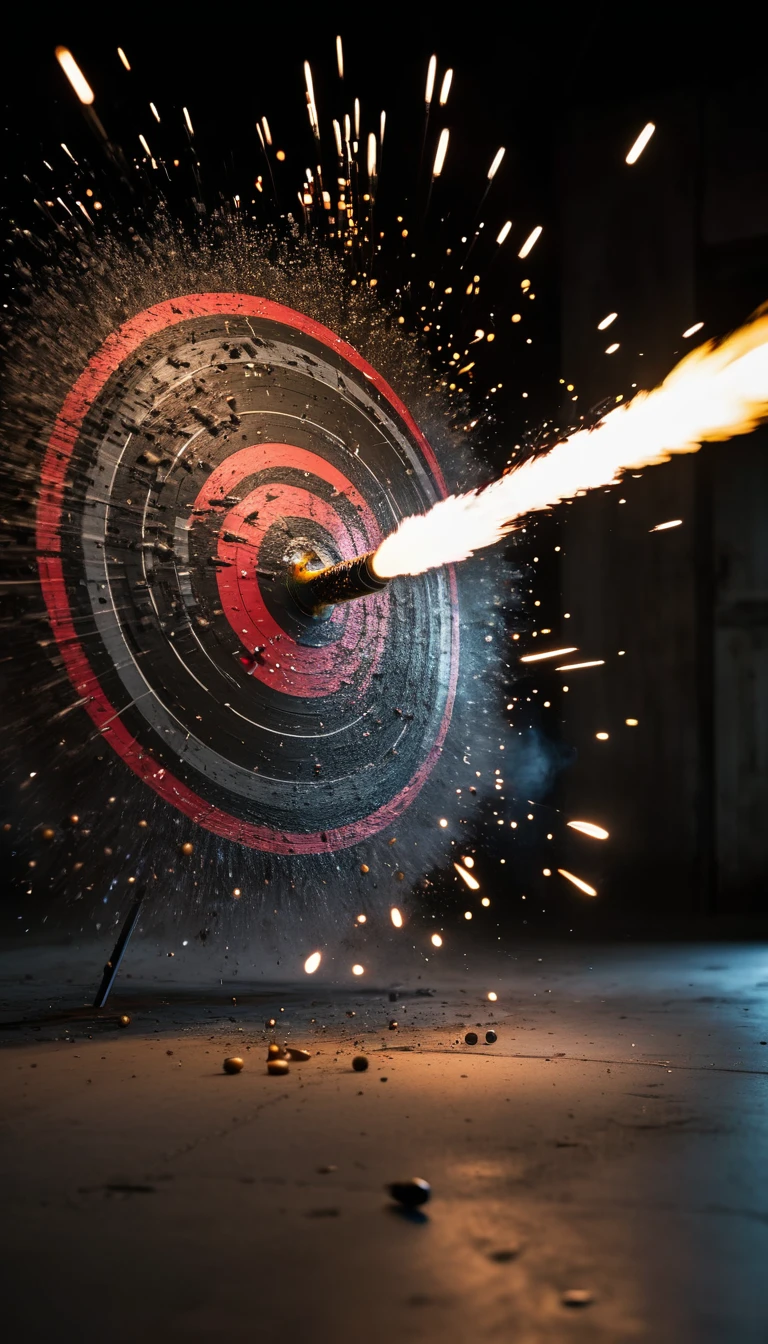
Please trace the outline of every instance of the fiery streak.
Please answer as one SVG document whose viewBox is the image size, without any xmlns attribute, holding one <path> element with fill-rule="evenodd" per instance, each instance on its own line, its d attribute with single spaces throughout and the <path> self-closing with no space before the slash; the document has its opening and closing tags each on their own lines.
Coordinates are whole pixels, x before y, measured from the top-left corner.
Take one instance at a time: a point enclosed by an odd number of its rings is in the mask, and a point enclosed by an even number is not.
<svg viewBox="0 0 768 1344">
<path fill-rule="evenodd" d="M 381 146 L 383 146 L 386 123 L 386 111 L 383 110 L 380 115 L 380 131 L 379 142 Z"/>
<path fill-rule="evenodd" d="M 454 862 L 454 867 L 456 871 L 468 887 L 469 889 L 474 891 L 479 890 L 480 884 L 474 876 L 464 868 L 461 864 Z"/>
<path fill-rule="evenodd" d="M 682 525 L 683 521 L 682 518 L 661 523 L 650 529 L 651 532 L 658 532 L 671 529 Z"/>
<path fill-rule="evenodd" d="M 63 71 L 80 102 L 87 106 L 94 103 L 94 94 L 91 88 L 72 54 L 66 47 L 58 46 L 55 50 L 55 55 Z"/>
<path fill-rule="evenodd" d="M 355 139 L 358 140 L 360 136 L 360 102 L 359 98 L 355 98 L 354 105 L 354 119 Z"/>
<path fill-rule="evenodd" d="M 586 882 L 562 868 L 558 868 L 558 873 L 574 885 L 585 894 L 591 897 L 597 896 L 597 891 Z"/>
<path fill-rule="evenodd" d="M 607 329 L 616 319 L 618 315 L 616 312 L 609 313 L 598 325 L 597 328 L 600 331 Z"/>
<path fill-rule="evenodd" d="M 615 484 L 623 472 L 668 461 L 674 454 L 696 452 L 703 442 L 722 440 L 748 432 L 768 417 L 768 314 L 759 313 L 752 321 L 718 344 L 709 340 L 686 356 L 654 391 L 638 393 L 631 402 L 614 408 L 594 429 L 577 431 L 546 454 L 529 460 L 482 490 L 441 500 L 427 514 L 407 517 L 377 550 L 372 566 L 379 577 L 421 573 L 433 567 L 463 560 L 479 549 L 495 543 L 516 527 L 517 520 L 534 511 L 546 509 L 586 491 Z"/>
<path fill-rule="evenodd" d="M 635 164 L 648 144 L 655 130 L 655 124 L 649 121 L 643 129 L 633 144 L 626 156 L 625 161 L 629 166 Z"/>
<path fill-rule="evenodd" d="M 304 969 L 307 974 L 313 974 L 319 967 L 321 960 L 321 953 L 316 951 L 307 958 L 304 964 Z"/>
<path fill-rule="evenodd" d="M 443 168 L 449 141 L 449 130 L 445 127 L 440 134 L 433 167 L 432 177 L 435 179 L 440 176 Z"/>
<path fill-rule="evenodd" d="M 270 128 L 266 116 L 262 116 L 262 125 L 265 141 L 268 146 L 272 146 L 272 137 Z"/>
<path fill-rule="evenodd" d="M 504 224 L 497 237 L 496 241 L 498 245 L 502 245 L 510 233 L 512 226 L 512 221 L 510 220 Z"/>
<path fill-rule="evenodd" d="M 333 119 L 333 126 L 338 158 L 343 159 L 343 149 L 341 132 L 341 128 L 338 120 Z"/>
<path fill-rule="evenodd" d="M 191 121 L 190 115 L 187 108 L 183 107 L 182 109 L 186 127 L 190 135 L 194 135 L 193 127 Z"/>
<path fill-rule="evenodd" d="M 577 651 L 577 646 L 571 646 L 551 651 L 527 655 L 520 657 L 519 661 L 522 663 L 530 663 L 561 656 Z"/>
<path fill-rule="evenodd" d="M 497 152 L 488 171 L 487 177 L 489 181 L 493 180 L 504 157 L 505 152 L 505 148 L 501 147 Z"/>
<path fill-rule="evenodd" d="M 704 324 L 703 321 L 699 321 L 688 328 L 682 333 L 682 337 L 686 340 L 703 328 Z"/>
<path fill-rule="evenodd" d="M 518 254 L 519 259 L 525 259 L 529 254 L 540 237 L 543 230 L 541 226 L 536 226 L 525 241 Z"/>
<path fill-rule="evenodd" d="M 125 69 L 130 72 L 131 68 L 130 64 L 126 55 L 124 51 L 121 47 L 117 47 L 117 52 L 118 56 L 122 63 Z"/>
<path fill-rule="evenodd" d="M 604 665 L 605 660 L 592 660 L 590 661 L 561 665 L 554 670 L 561 672 L 585 669 Z"/>
<path fill-rule="evenodd" d="M 368 139 L 367 162 L 367 167 L 369 178 L 374 179 L 377 173 L 377 145 L 375 133 L 369 133 Z"/>
<path fill-rule="evenodd" d="M 425 94 L 425 104 L 429 107 L 433 97 L 437 64 L 437 59 L 434 54 L 430 59 L 428 67 Z"/>
<path fill-rule="evenodd" d="M 439 105 L 444 106 L 447 104 L 453 76 L 453 70 L 450 68 L 446 70 L 442 83 L 439 98 Z"/>
<path fill-rule="evenodd" d="M 336 45 L 337 63 L 339 78 L 344 79 L 344 65 L 342 41 L 341 36 L 336 36 Z"/>
<path fill-rule="evenodd" d="M 609 838 L 609 832 L 605 829 L 593 823 L 578 821 L 571 821 L 566 824 L 571 828 L 592 838 L 601 840 L 605 840 Z"/>
</svg>

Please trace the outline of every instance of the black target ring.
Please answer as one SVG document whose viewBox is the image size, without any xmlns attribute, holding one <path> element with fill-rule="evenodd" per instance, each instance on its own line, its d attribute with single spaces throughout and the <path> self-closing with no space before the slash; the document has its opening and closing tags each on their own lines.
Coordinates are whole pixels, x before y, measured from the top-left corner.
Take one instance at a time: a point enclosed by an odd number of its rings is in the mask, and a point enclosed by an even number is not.
<svg viewBox="0 0 768 1344">
<path fill-rule="evenodd" d="M 44 459 L 38 521 L 39 568 L 52 627 L 77 697 L 115 750 L 156 792 L 207 829 L 250 846 L 275 852 L 315 852 L 354 844 L 388 825 L 413 801 L 439 756 L 452 711 L 458 664 L 458 625 L 453 572 L 437 571 L 336 610 L 326 624 L 303 624 L 286 605 L 282 580 L 286 559 L 311 546 L 327 563 L 372 549 L 404 514 L 425 510 L 446 491 L 432 450 L 395 394 L 357 352 L 320 324 L 291 309 L 249 295 L 188 295 L 147 309 L 115 332 L 91 361 L 62 407 Z"/>
</svg>

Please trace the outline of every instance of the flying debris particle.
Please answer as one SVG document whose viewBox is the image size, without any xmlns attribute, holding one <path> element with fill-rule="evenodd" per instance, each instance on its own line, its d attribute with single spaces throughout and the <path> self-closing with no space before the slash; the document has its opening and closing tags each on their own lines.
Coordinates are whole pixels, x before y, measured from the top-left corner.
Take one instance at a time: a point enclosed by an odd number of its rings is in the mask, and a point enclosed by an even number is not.
<svg viewBox="0 0 768 1344">
<path fill-rule="evenodd" d="M 584 1307 L 590 1305 L 594 1299 L 593 1295 L 589 1290 L 581 1289 L 570 1289 L 565 1291 L 561 1295 L 561 1303 L 566 1306 L 578 1308 Z"/>
<path fill-rule="evenodd" d="M 131 68 L 130 64 L 126 55 L 124 51 L 121 47 L 117 47 L 117 54 L 125 69 L 130 72 Z"/>
<path fill-rule="evenodd" d="M 368 864 L 364 863 L 360 865 L 360 870 L 361 874 L 366 874 L 370 872 L 370 868 Z"/>
<path fill-rule="evenodd" d="M 276 153 L 276 159 L 280 162 L 284 162 L 286 158 L 286 153 L 282 150 L 277 150 Z"/>
<path fill-rule="evenodd" d="M 91 105 L 94 101 L 94 94 L 71 52 L 66 47 L 57 46 L 55 50 L 56 57 L 71 86 L 82 104 Z"/>
<path fill-rule="evenodd" d="M 615 312 L 610 313 L 598 323 L 597 329 L 600 331 L 607 329 L 616 319 L 618 314 Z"/>
<path fill-rule="evenodd" d="M 235 1074 L 241 1072 L 244 1066 L 244 1060 L 240 1057 L 230 1057 L 223 1060 L 223 1071 L 228 1074 Z"/>
<path fill-rule="evenodd" d="M 648 530 L 651 532 L 657 532 L 671 529 L 682 525 L 683 521 L 682 519 L 676 519 L 659 524 Z"/>
<path fill-rule="evenodd" d="M 146 140 L 143 134 L 139 134 L 138 138 L 144 150 L 148 157 L 152 157 L 150 149 Z"/>
<path fill-rule="evenodd" d="M 321 953 L 317 951 L 308 956 L 304 964 L 304 971 L 308 974 L 312 974 L 316 972 L 321 962 Z"/>
<path fill-rule="evenodd" d="M 388 1030 L 399 1030 L 399 1022 L 395 1019 L 390 1019 L 388 1025 Z"/>
<path fill-rule="evenodd" d="M 433 97 L 437 64 L 437 58 L 434 54 L 430 59 L 428 67 L 425 94 L 425 101 L 427 108 L 429 108 Z"/>
<path fill-rule="evenodd" d="M 481 905 L 486 908 L 490 906 L 490 899 L 487 897 L 483 897 L 481 900 Z"/>
<path fill-rule="evenodd" d="M 447 104 L 453 76 L 453 70 L 450 68 L 446 70 L 442 83 L 439 98 L 439 105 L 444 106 Z"/>
<path fill-rule="evenodd" d="M 519 660 L 522 663 L 528 663 L 541 661 L 547 659 L 566 655 L 573 652 L 578 651 L 576 646 L 570 646 L 551 651 L 521 656 Z"/>
<path fill-rule="evenodd" d="M 529 254 L 543 232 L 543 226 L 536 226 L 526 240 L 518 253 L 519 259 L 525 259 Z"/>
<path fill-rule="evenodd" d="M 267 1073 L 276 1076 L 286 1076 L 290 1071 L 287 1059 L 268 1059 L 267 1064 Z"/>
<path fill-rule="evenodd" d="M 564 869 L 558 868 L 558 873 L 574 885 L 585 894 L 591 897 L 597 896 L 597 891 L 586 882 Z"/>
<path fill-rule="evenodd" d="M 367 1057 L 363 1055 L 359 1055 L 352 1058 L 352 1069 L 357 1072 L 362 1072 L 367 1070 L 369 1066 L 369 1062 Z"/>
<path fill-rule="evenodd" d="M 655 123 L 649 122 L 645 126 L 636 139 L 626 156 L 625 161 L 629 166 L 635 164 L 648 144 L 655 131 Z"/>
<path fill-rule="evenodd" d="M 190 135 L 194 135 L 194 132 L 189 113 L 187 108 L 183 106 L 183 115 L 186 127 Z"/>
<path fill-rule="evenodd" d="M 512 228 L 512 221 L 508 219 L 502 227 L 496 239 L 497 244 L 500 245 L 506 240 Z"/>
<path fill-rule="evenodd" d="M 433 167 L 432 175 L 433 179 L 437 179 L 441 175 L 445 160 L 449 141 L 449 130 L 445 127 L 440 134 Z"/>
<path fill-rule="evenodd" d="M 431 1196 L 431 1188 L 428 1182 L 422 1178 L 413 1178 L 406 1181 L 393 1183 L 386 1187 L 392 1198 L 403 1207 L 409 1209 L 415 1209 L 427 1203 Z"/>
<path fill-rule="evenodd" d="M 336 42 L 337 67 L 340 80 L 344 78 L 344 65 L 342 39 L 340 35 L 337 35 Z"/>
<path fill-rule="evenodd" d="M 609 832 L 605 829 L 593 823 L 581 821 L 569 821 L 567 824 L 570 828 L 596 839 L 605 840 L 609 838 Z"/>
<path fill-rule="evenodd" d="M 474 876 L 469 872 L 458 862 L 454 862 L 453 866 L 455 870 L 465 883 L 469 889 L 474 891 L 479 890 L 480 884 Z"/>
<path fill-rule="evenodd" d="M 635 718 L 626 718 L 625 721 L 626 726 L 636 727 L 639 723 L 639 720 Z"/>
<path fill-rule="evenodd" d="M 438 948 L 443 945 L 443 941 L 442 937 L 438 934 L 433 934 L 430 941 L 434 947 Z"/>
<path fill-rule="evenodd" d="M 152 112 L 156 120 L 159 124 L 161 120 L 159 113 L 154 103 L 150 101 L 149 105 Z"/>
<path fill-rule="evenodd" d="M 607 741 L 609 738 L 609 733 L 604 731 L 600 731 L 595 734 L 597 740 L 602 741 Z"/>
<path fill-rule="evenodd" d="M 367 920 L 367 916 L 364 914 L 360 914 L 356 917 L 357 923 L 361 924 L 365 924 Z"/>
<path fill-rule="evenodd" d="M 360 976 L 364 974 L 364 967 L 359 963 L 352 966 L 352 973 L 356 976 Z"/>
<path fill-rule="evenodd" d="M 496 174 L 505 154 L 505 148 L 501 147 L 497 152 L 492 162 L 487 175 L 488 180 L 492 181 Z"/>
<path fill-rule="evenodd" d="M 404 922 L 400 910 L 396 907 L 392 907 L 390 911 L 390 915 L 392 923 L 398 929 L 402 927 Z"/>
<path fill-rule="evenodd" d="M 126 1014 L 123 1014 L 118 1018 L 119 1024 L 122 1028 L 126 1028 L 130 1025 L 131 1021 L 130 1016 Z"/>
<path fill-rule="evenodd" d="M 682 334 L 683 339 L 686 339 L 692 336 L 702 329 L 704 325 L 703 321 L 699 321 L 684 331 Z"/>
<path fill-rule="evenodd" d="M 583 669 L 605 665 L 605 660 L 591 660 L 586 662 L 567 664 L 558 666 L 555 670 L 561 672 Z"/>
</svg>

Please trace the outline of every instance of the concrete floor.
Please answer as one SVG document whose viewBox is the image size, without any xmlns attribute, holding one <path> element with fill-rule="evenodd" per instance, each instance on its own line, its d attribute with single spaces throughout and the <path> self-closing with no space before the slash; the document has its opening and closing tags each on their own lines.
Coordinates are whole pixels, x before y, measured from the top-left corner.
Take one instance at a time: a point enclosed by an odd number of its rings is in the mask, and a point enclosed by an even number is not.
<svg viewBox="0 0 768 1344">
<path fill-rule="evenodd" d="M 384 988 L 343 990 L 315 983 L 248 991 L 243 984 L 160 988 L 158 962 L 123 979 L 101 1020 L 77 1007 L 95 980 L 79 980 L 60 953 L 9 955 L 0 964 L 3 1011 L 2 1052 L 5 1143 L 2 1148 L 4 1311 L 13 1341 L 204 1342 L 409 1340 L 549 1342 L 766 1344 L 768 1326 L 768 946 L 528 948 L 492 980 L 499 1002 L 487 1002 L 491 971 L 446 969 L 428 998 L 404 987 L 396 1004 Z M 427 1178 L 434 1189 L 424 1222 L 400 1216 L 383 1190 L 387 1182 L 414 1174 Z M 313 1058 L 282 1079 L 266 1075 L 266 1042 L 274 1036 L 311 1049 Z M 241 1075 L 224 1076 L 220 1062 L 234 1052 L 247 1060 Z M 580 1308 L 562 1301 L 568 1289 L 586 1289 L 593 1300 Z M 367 1074 L 352 1072 L 350 1058 L 363 1049 L 371 1058 Z M 130 1028 L 115 1025 L 119 1011 L 131 1012 Z M 462 1043 L 469 1029 L 478 1031 L 480 1045 Z M 483 1042 L 489 1025 L 499 1034 L 496 1045 Z"/>
</svg>

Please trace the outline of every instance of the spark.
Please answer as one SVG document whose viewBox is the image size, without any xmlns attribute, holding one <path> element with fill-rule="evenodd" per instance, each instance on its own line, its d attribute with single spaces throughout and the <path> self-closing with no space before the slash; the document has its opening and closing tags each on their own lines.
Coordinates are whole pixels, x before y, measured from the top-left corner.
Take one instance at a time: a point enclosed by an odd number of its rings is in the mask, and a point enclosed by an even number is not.
<svg viewBox="0 0 768 1344">
<path fill-rule="evenodd" d="M 467 856 L 462 859 L 463 864 L 466 868 L 471 869 L 474 867 L 474 860 L 471 856 Z"/>
<path fill-rule="evenodd" d="M 355 139 L 359 139 L 360 133 L 360 102 L 359 98 L 355 98 L 354 105 L 354 117 Z"/>
<path fill-rule="evenodd" d="M 498 245 L 502 245 L 510 233 L 512 226 L 512 221 L 508 220 L 503 226 L 498 235 L 496 241 Z"/>
<path fill-rule="evenodd" d="M 449 130 L 445 127 L 440 134 L 433 167 L 432 176 L 434 180 L 439 177 L 443 168 L 449 141 Z"/>
<path fill-rule="evenodd" d="M 448 826 L 448 822 L 446 818 L 441 818 L 439 821 L 439 825 L 441 828 L 445 828 Z"/>
<path fill-rule="evenodd" d="M 367 162 L 368 175 L 370 179 L 374 179 L 377 174 L 377 145 L 375 133 L 369 133 L 368 139 Z"/>
<path fill-rule="evenodd" d="M 597 896 L 597 891 L 586 882 L 562 868 L 558 868 L 558 873 L 574 885 L 585 894 L 592 897 Z"/>
<path fill-rule="evenodd" d="M 63 71 L 80 102 L 85 105 L 91 105 L 94 101 L 94 94 L 71 52 L 66 47 L 57 46 L 55 50 L 56 57 Z"/>
<path fill-rule="evenodd" d="M 125 69 L 130 72 L 131 68 L 130 64 L 126 55 L 124 51 L 121 47 L 117 47 L 117 54 Z"/>
<path fill-rule="evenodd" d="M 340 35 L 337 35 L 336 40 L 336 44 L 337 66 L 340 80 L 344 78 L 344 65 L 342 39 Z"/>
<path fill-rule="evenodd" d="M 400 911 L 397 907 L 392 907 L 390 911 L 390 915 L 392 923 L 397 929 L 402 928 L 404 920 Z"/>
<path fill-rule="evenodd" d="M 321 953 L 317 950 L 307 958 L 304 964 L 304 969 L 307 974 L 313 974 L 318 968 L 321 962 Z"/>
<path fill-rule="evenodd" d="M 649 122 L 642 130 L 630 149 L 626 156 L 625 161 L 629 166 L 635 164 L 648 144 L 655 130 L 655 123 Z"/>
<path fill-rule="evenodd" d="M 141 133 L 138 138 L 139 138 L 140 142 L 146 153 L 151 159 L 152 156 L 149 147 L 145 138 Z"/>
<path fill-rule="evenodd" d="M 61 147 L 68 156 L 72 161 L 73 163 L 77 164 L 77 161 L 67 146 L 67 145 L 61 142 Z"/>
<path fill-rule="evenodd" d="M 261 122 L 265 141 L 268 146 L 272 146 L 272 137 L 271 132 L 267 118 L 263 115 Z"/>
<path fill-rule="evenodd" d="M 319 126 L 316 107 L 311 69 L 308 61 L 304 61 L 304 70 L 308 112 L 311 128 L 315 137 L 319 140 Z"/>
<path fill-rule="evenodd" d="M 639 721 L 635 718 L 626 718 L 625 721 L 626 726 L 634 727 L 639 725 Z"/>
<path fill-rule="evenodd" d="M 505 148 L 501 147 L 497 152 L 488 171 L 487 177 L 488 181 L 492 181 L 496 174 L 505 154 Z"/>
<path fill-rule="evenodd" d="M 598 325 L 597 328 L 600 331 L 607 329 L 616 319 L 618 315 L 616 312 L 609 313 Z"/>
<path fill-rule="evenodd" d="M 439 105 L 444 106 L 447 104 L 453 76 L 453 70 L 450 68 L 446 70 L 442 83 L 439 98 Z"/>
<path fill-rule="evenodd" d="M 341 159 L 343 158 L 343 149 L 341 132 L 341 128 L 338 120 L 334 119 L 333 124 L 334 133 L 338 157 Z"/>
<path fill-rule="evenodd" d="M 182 109 L 185 122 L 188 131 L 191 136 L 194 135 L 194 132 L 189 112 L 187 108 L 185 107 Z"/>
<path fill-rule="evenodd" d="M 699 321 L 684 331 L 682 334 L 683 339 L 686 339 L 692 336 L 702 329 L 704 325 L 703 321 Z"/>
<path fill-rule="evenodd" d="M 386 124 L 386 111 L 382 110 L 380 117 L 380 129 L 379 140 L 380 146 L 383 146 Z"/>
<path fill-rule="evenodd" d="M 542 226 L 536 226 L 523 244 L 518 254 L 519 259 L 524 259 L 528 256 L 541 235 L 543 231 Z"/>
<path fill-rule="evenodd" d="M 367 922 L 367 917 L 364 913 L 357 915 L 357 923 L 363 924 Z"/>
<path fill-rule="evenodd" d="M 547 659 L 566 655 L 573 652 L 577 651 L 577 646 L 570 646 L 546 652 L 521 656 L 519 661 L 523 663 L 528 663 L 541 661 Z"/>
<path fill-rule="evenodd" d="M 490 899 L 487 897 L 482 897 L 481 900 L 481 905 L 485 907 L 490 907 Z"/>
<path fill-rule="evenodd" d="M 441 947 L 443 943 L 443 938 L 438 934 L 433 934 L 430 940 L 433 946 L 437 948 Z"/>
<path fill-rule="evenodd" d="M 677 519 L 661 523 L 648 530 L 651 532 L 658 532 L 671 529 L 683 525 L 683 519 Z"/>
<path fill-rule="evenodd" d="M 437 64 L 437 58 L 434 54 L 430 59 L 428 67 L 425 95 L 425 102 L 428 109 L 430 105 L 433 97 Z"/>
<path fill-rule="evenodd" d="M 157 122 L 160 123 L 161 118 L 157 109 L 154 103 L 150 101 L 149 105 L 152 112 Z"/>
<path fill-rule="evenodd" d="M 551 507 L 582 492 L 615 484 L 624 472 L 669 461 L 674 454 L 696 452 L 703 442 L 723 440 L 748 432 L 768 416 L 768 315 L 760 315 L 719 343 L 708 341 L 691 351 L 655 390 L 637 393 L 630 402 L 614 408 L 592 429 L 578 429 L 545 454 L 528 460 L 484 489 L 440 500 L 426 515 L 407 516 L 377 550 L 372 566 L 381 578 L 420 573 L 440 565 L 458 562 L 507 535 L 526 514 Z"/>
<path fill-rule="evenodd" d="M 356 976 L 360 976 L 364 974 L 364 967 L 360 964 L 356 964 L 352 966 L 352 973 Z"/>
<path fill-rule="evenodd" d="M 605 731 L 600 731 L 595 734 L 596 739 L 600 741 L 605 741 L 609 740 L 609 733 Z"/>
<path fill-rule="evenodd" d="M 616 352 L 620 347 L 620 342 L 614 342 L 606 348 L 605 353 L 606 355 L 610 355 Z"/>
<path fill-rule="evenodd" d="M 470 921 L 473 917 L 472 912 L 470 911 L 466 911 L 465 910 L 464 915 L 465 920 Z"/>
<path fill-rule="evenodd" d="M 605 840 L 609 838 L 609 832 L 605 829 L 593 823 L 581 821 L 569 821 L 567 824 L 570 828 L 598 840 Z"/>
<path fill-rule="evenodd" d="M 605 660 L 593 660 L 584 662 L 562 665 L 558 666 L 555 670 L 561 672 L 577 670 L 604 665 Z"/>
<path fill-rule="evenodd" d="M 480 884 L 474 876 L 463 867 L 460 863 L 454 862 L 453 867 L 471 891 L 475 891 L 480 889 Z"/>
<path fill-rule="evenodd" d="M 492 1002 L 496 1002 L 498 998 L 497 992 L 490 991 L 487 995 L 488 1000 Z"/>
</svg>

